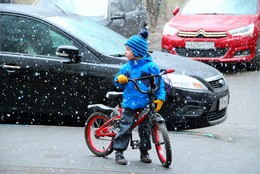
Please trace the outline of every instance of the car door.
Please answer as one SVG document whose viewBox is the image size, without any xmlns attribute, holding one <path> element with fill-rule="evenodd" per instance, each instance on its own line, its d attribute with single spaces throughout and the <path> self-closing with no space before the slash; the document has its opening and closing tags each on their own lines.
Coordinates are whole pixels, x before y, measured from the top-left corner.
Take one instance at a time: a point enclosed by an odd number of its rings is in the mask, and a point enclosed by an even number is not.
<svg viewBox="0 0 260 174">
<path fill-rule="evenodd" d="M 140 30 L 147 21 L 147 13 L 146 11 L 138 0 L 130 0 L 132 1 L 126 0 L 111 0 L 110 3 L 110 16 L 112 16 L 117 12 L 121 12 L 125 13 L 125 19 L 115 20 L 113 22 L 110 27 L 111 28 L 119 33 L 123 33 L 126 37 L 130 37 L 139 33 Z"/>
<path fill-rule="evenodd" d="M 81 74 L 75 71 L 77 65 L 66 58 L 58 57 L 55 55 L 56 49 L 59 45 L 72 45 L 75 43 L 66 36 L 60 33 L 42 21 L 38 21 L 30 18 L 12 15 L 1 15 L 1 38 L 0 42 L 1 46 L 0 53 L 0 88 L 2 92 L 0 94 L 0 111 L 9 112 L 18 112 L 58 114 L 60 115 L 74 113 L 78 111 L 73 110 L 73 105 L 78 105 L 75 102 L 78 95 L 76 91 L 77 84 L 82 82 L 76 80 L 75 74 Z"/>
</svg>

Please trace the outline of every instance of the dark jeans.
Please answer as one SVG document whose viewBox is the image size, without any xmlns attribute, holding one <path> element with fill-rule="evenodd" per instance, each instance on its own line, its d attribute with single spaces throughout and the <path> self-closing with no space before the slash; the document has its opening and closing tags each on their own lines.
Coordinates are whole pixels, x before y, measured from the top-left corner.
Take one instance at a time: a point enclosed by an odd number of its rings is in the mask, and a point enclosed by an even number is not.
<svg viewBox="0 0 260 174">
<path fill-rule="evenodd" d="M 124 151 L 127 149 L 132 133 L 132 126 L 134 123 L 135 119 L 136 111 L 129 108 L 125 108 L 123 112 L 123 117 L 120 119 L 119 130 L 114 140 L 114 149 L 117 151 Z M 148 123 L 148 118 L 138 125 L 138 131 L 140 139 L 139 148 L 142 151 L 147 151 L 151 149 L 150 130 L 150 126 Z"/>
</svg>

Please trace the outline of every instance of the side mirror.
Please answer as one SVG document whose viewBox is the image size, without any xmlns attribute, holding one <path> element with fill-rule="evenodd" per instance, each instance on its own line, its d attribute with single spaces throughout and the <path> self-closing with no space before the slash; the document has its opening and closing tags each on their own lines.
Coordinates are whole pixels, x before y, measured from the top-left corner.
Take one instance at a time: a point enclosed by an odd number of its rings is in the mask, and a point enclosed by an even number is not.
<svg viewBox="0 0 260 174">
<path fill-rule="evenodd" d="M 111 16 L 111 20 L 118 19 L 125 19 L 126 17 L 126 13 L 124 12 L 117 12 Z"/>
<path fill-rule="evenodd" d="M 67 58 L 71 60 L 71 62 L 76 63 L 80 62 L 81 61 L 81 57 L 83 56 L 79 55 L 79 49 L 77 47 L 68 45 L 61 45 L 63 46 L 59 46 L 57 49 L 56 54 L 57 56 Z"/>
<path fill-rule="evenodd" d="M 172 12 L 175 17 L 176 13 L 177 15 L 180 9 L 178 8 L 180 7 L 177 7 L 172 11 L 174 12 Z"/>
</svg>

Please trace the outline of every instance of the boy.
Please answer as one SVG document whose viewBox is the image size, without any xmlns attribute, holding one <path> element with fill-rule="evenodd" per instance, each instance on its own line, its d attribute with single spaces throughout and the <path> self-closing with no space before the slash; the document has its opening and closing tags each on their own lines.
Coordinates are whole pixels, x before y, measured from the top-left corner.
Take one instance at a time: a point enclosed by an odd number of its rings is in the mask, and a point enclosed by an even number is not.
<svg viewBox="0 0 260 174">
<path fill-rule="evenodd" d="M 125 56 L 128 58 L 128 62 L 122 66 L 119 72 L 115 78 L 115 86 L 119 88 L 124 89 L 123 96 L 123 116 L 120 120 L 118 133 L 114 140 L 115 159 L 118 164 L 125 165 L 127 164 L 127 160 L 124 157 L 123 153 L 127 148 L 129 141 L 131 137 L 132 128 L 137 110 L 146 107 L 147 104 L 149 104 L 149 98 L 148 94 L 142 94 L 137 90 L 132 82 L 128 82 L 128 78 L 138 78 L 149 75 L 154 74 L 159 74 L 160 72 L 159 68 L 153 61 L 150 55 L 147 54 L 148 48 L 148 44 L 146 40 L 148 36 L 148 31 L 145 27 L 140 33 L 129 38 L 125 44 L 126 48 Z M 138 127 L 138 131 L 140 139 L 139 149 L 141 154 L 140 157 L 141 161 L 145 163 L 151 163 L 152 161 L 149 156 L 148 150 L 151 150 L 150 131 L 148 123 L 148 119 L 144 120 Z M 163 79 L 161 81 L 160 87 L 156 94 L 157 99 L 155 101 L 156 105 L 156 110 L 159 111 L 165 99 L 166 92 L 165 92 Z M 138 81 L 139 86 L 142 90 L 147 91 L 150 81 L 147 79 Z"/>
</svg>

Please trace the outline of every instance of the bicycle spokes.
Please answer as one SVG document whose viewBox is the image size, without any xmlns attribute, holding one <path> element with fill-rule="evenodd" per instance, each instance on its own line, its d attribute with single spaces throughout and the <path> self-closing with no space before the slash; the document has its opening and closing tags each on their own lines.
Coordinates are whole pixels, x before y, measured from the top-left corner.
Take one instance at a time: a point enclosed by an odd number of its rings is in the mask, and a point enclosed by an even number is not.
<svg viewBox="0 0 260 174">
<path fill-rule="evenodd" d="M 113 150 L 113 138 L 115 133 L 110 129 L 113 127 L 106 123 L 109 119 L 107 116 L 102 113 L 95 113 L 91 116 L 90 116 L 85 127 L 85 139 L 88 146 L 91 151 L 98 156 L 105 156 L 110 154 Z M 111 136 L 106 136 L 106 135 L 110 135 Z"/>
<path fill-rule="evenodd" d="M 154 140 L 155 145 L 158 156 L 163 166 L 166 167 L 170 166 L 172 159 L 172 153 L 171 149 L 170 142 L 167 131 L 166 127 L 164 123 L 157 122 L 154 126 L 153 128 L 153 132 Z"/>
</svg>

